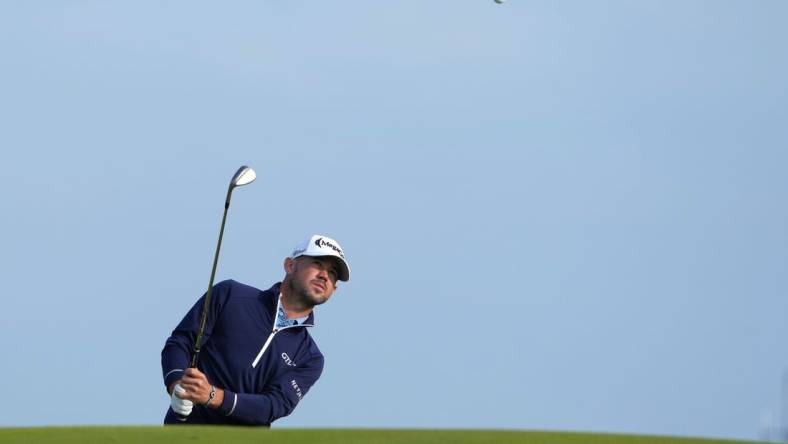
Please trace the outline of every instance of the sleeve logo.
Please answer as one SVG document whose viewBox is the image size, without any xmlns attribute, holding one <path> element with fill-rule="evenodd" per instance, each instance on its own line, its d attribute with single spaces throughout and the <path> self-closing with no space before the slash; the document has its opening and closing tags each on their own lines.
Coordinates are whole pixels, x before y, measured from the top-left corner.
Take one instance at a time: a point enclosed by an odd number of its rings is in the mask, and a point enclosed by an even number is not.
<svg viewBox="0 0 788 444">
<path fill-rule="evenodd" d="M 297 396 L 299 399 L 299 401 L 302 397 L 302 392 L 295 380 L 291 380 L 291 385 L 295 391 Z"/>
</svg>

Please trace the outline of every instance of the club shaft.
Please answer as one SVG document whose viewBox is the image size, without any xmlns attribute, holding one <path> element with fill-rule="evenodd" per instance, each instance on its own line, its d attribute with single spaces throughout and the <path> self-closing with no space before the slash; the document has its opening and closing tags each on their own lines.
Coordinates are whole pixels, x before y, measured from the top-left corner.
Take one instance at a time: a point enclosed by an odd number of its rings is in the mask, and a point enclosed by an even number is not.
<svg viewBox="0 0 788 444">
<path fill-rule="evenodd" d="M 213 285 L 219 257 L 227 215 L 230 203 L 232 188 L 230 188 L 227 195 L 219 236 L 217 244 L 211 273 L 208 286 L 204 300 L 203 308 L 197 336 L 195 342 L 190 367 L 196 368 L 197 363 L 202 344 L 211 298 Z"/>
</svg>

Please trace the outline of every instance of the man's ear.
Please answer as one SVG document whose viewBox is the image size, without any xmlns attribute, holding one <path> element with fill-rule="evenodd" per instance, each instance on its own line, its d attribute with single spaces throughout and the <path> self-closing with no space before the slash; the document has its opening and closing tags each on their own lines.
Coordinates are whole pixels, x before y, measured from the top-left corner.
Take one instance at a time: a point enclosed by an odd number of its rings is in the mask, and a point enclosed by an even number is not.
<svg viewBox="0 0 788 444">
<path fill-rule="evenodd" d="M 286 257 L 284 261 L 284 270 L 287 275 L 289 275 L 293 273 L 295 268 L 295 260 L 289 257 Z"/>
</svg>

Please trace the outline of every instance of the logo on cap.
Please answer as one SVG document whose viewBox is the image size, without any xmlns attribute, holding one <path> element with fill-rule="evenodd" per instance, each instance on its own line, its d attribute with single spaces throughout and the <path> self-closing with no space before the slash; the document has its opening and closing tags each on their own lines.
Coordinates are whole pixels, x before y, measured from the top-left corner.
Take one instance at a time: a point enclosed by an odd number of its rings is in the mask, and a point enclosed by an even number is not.
<svg viewBox="0 0 788 444">
<path fill-rule="evenodd" d="M 341 257 L 344 259 L 344 256 L 342 250 L 331 242 L 325 240 L 321 237 L 315 241 L 315 245 L 320 248 L 324 247 L 328 247 L 335 251 Z"/>
</svg>

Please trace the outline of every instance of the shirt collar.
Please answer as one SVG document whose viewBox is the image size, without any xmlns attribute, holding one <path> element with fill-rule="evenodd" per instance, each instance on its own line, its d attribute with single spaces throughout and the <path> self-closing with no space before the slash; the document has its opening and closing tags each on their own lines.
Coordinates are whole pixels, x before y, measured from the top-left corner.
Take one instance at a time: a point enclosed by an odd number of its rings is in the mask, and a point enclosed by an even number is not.
<svg viewBox="0 0 788 444">
<path fill-rule="evenodd" d="M 277 303 L 277 311 L 275 327 L 279 329 L 296 325 L 300 325 L 311 322 L 308 322 L 312 316 L 312 313 L 306 316 L 298 318 L 294 318 L 288 319 L 282 303 L 282 296 L 279 292 Z"/>
</svg>

